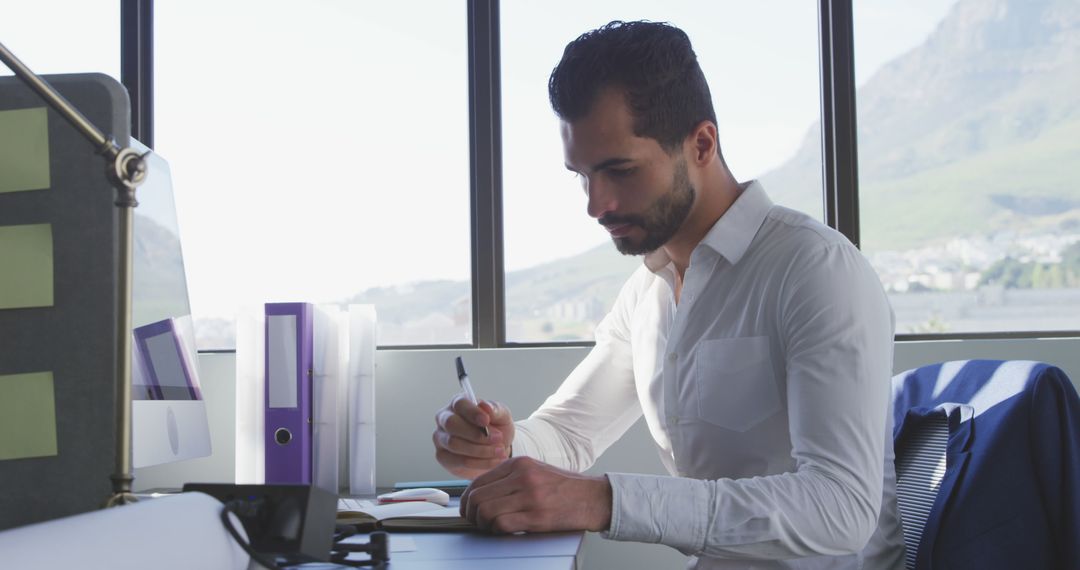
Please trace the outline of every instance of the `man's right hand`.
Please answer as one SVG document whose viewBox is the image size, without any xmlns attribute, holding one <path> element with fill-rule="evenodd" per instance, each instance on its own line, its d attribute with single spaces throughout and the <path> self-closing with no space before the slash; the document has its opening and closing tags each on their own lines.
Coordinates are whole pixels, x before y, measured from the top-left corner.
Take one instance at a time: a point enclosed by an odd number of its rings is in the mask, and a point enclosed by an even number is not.
<svg viewBox="0 0 1080 570">
<path fill-rule="evenodd" d="M 462 394 L 457 394 L 446 407 L 438 411 L 435 417 L 436 428 L 432 434 L 436 452 L 436 458 L 441 465 L 456 476 L 471 480 L 500 464 L 509 457 L 514 434 L 514 425 L 510 411 L 507 407 L 497 402 L 481 401 L 478 406 L 473 404 Z M 484 434 L 483 427 L 488 427 L 490 436 Z"/>
</svg>

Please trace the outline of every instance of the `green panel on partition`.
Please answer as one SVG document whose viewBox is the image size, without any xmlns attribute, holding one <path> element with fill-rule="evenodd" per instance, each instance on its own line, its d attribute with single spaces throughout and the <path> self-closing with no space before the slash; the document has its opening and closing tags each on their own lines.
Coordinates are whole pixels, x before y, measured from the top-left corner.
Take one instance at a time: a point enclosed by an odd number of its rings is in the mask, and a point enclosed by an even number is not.
<svg viewBox="0 0 1080 570">
<path fill-rule="evenodd" d="M 50 185 L 47 109 L 43 107 L 0 111 L 0 193 L 47 189 Z"/>
<path fill-rule="evenodd" d="M 0 226 L 0 309 L 7 309 L 54 306 L 53 238 L 51 224 L 33 224 L 27 225 Z"/>
<path fill-rule="evenodd" d="M 51 456 L 57 455 L 57 430 L 53 372 L 37 372 L 24 374 L 0 375 L 0 460 L 4 460 Z"/>
</svg>

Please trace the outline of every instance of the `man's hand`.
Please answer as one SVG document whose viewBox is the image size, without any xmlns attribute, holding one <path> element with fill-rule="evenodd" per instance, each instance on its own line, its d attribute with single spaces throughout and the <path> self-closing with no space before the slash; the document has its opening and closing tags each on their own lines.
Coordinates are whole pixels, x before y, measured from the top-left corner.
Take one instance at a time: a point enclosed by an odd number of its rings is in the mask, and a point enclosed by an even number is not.
<svg viewBox="0 0 1080 570">
<path fill-rule="evenodd" d="M 539 532 L 566 530 L 604 531 L 610 526 L 612 503 L 612 490 L 609 482 L 605 476 L 588 476 L 560 469 L 527 457 L 518 457 L 507 461 L 475 479 L 462 496 L 460 506 L 462 516 L 481 527 L 499 533 L 511 533 L 520 531 Z"/>
<path fill-rule="evenodd" d="M 507 407 L 497 402 L 480 401 L 479 406 L 473 404 L 462 394 L 457 394 L 447 406 L 438 412 L 435 417 L 436 428 L 432 436 L 436 451 L 436 459 L 446 469 L 458 477 L 474 479 L 498 465 L 509 456 L 514 434 L 514 425 L 510 411 Z M 482 427 L 488 427 L 490 436 L 485 436 Z"/>
</svg>

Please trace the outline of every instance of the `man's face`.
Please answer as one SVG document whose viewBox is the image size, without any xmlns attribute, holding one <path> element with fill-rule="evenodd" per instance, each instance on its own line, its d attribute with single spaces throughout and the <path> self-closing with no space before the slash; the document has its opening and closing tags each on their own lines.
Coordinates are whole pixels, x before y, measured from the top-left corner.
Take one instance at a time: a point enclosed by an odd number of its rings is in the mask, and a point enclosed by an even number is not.
<svg viewBox="0 0 1080 570">
<path fill-rule="evenodd" d="M 669 241 L 684 223 L 695 201 L 695 192 L 690 182 L 685 160 L 680 149 L 669 155 L 655 139 L 640 137 L 633 134 L 633 117 L 620 92 L 610 89 L 601 93 L 587 116 L 571 123 L 562 122 L 561 131 L 567 168 L 579 175 L 588 200 L 588 213 L 608 230 L 618 250 L 625 255 L 639 255 L 654 251 Z"/>
</svg>

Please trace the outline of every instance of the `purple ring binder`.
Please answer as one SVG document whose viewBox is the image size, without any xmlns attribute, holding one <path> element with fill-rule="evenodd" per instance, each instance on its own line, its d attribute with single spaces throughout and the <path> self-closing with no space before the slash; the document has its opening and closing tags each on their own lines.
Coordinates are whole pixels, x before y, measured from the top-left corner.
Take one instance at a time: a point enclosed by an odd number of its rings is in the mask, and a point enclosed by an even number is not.
<svg viewBox="0 0 1080 570">
<path fill-rule="evenodd" d="M 265 482 L 269 484 L 312 484 L 312 452 L 313 410 L 312 385 L 313 363 L 313 305 L 306 303 L 266 303 L 265 308 L 265 398 L 264 402 L 265 420 L 264 434 L 265 448 Z"/>
</svg>

